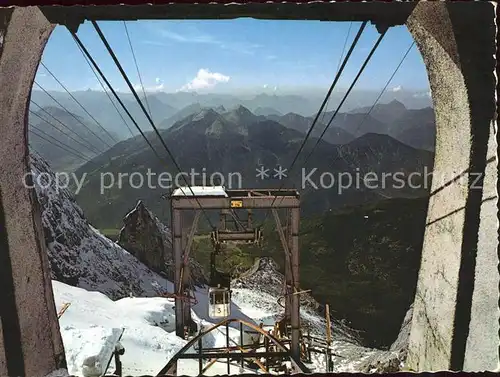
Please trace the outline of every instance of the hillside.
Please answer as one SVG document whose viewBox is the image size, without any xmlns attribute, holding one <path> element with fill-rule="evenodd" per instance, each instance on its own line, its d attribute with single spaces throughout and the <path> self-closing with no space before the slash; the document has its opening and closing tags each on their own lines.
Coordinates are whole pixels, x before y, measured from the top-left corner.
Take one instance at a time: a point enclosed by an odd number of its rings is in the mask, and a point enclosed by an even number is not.
<svg viewBox="0 0 500 377">
<path fill-rule="evenodd" d="M 303 133 L 271 120 L 255 115 L 241 105 L 232 110 L 219 113 L 213 109 L 204 109 L 177 122 L 167 130 L 161 131 L 163 137 L 183 171 L 189 174 L 190 184 L 218 185 L 222 182 L 226 187 L 279 187 L 284 183 L 276 175 L 273 169 L 290 166 L 304 137 Z M 426 195 L 427 187 L 410 188 L 407 184 L 399 188 L 391 175 L 397 171 L 405 177 L 412 172 L 424 173 L 424 167 L 432 168 L 433 153 L 417 150 L 384 135 L 367 134 L 346 145 L 340 146 L 321 141 L 304 168 L 295 168 L 285 183 L 287 187 L 297 187 L 302 192 L 302 214 L 308 215 L 345 205 L 355 205 L 379 200 L 388 197 L 412 197 Z M 93 163 L 82 166 L 76 173 L 79 177 L 85 176 L 85 184 L 77 196 L 78 201 L 91 221 L 99 228 L 117 228 L 121 226 L 121 219 L 140 199 L 163 221 L 168 220 L 168 203 L 162 197 L 173 184 L 185 184 L 167 156 L 161 163 L 138 137 L 117 144 L 103 156 L 96 158 Z M 358 175 L 372 172 L 379 177 L 375 187 L 358 183 Z M 143 185 L 139 187 L 128 178 L 132 173 L 143 174 Z M 266 178 L 257 177 L 256 169 L 262 166 L 270 170 Z M 156 149 L 166 155 L 156 137 L 150 133 L 149 137 Z M 350 175 L 352 183 L 340 181 L 340 174 Z M 106 189 L 101 191 L 101 175 L 106 173 Z M 310 139 L 304 151 L 308 151 L 316 143 L 316 139 Z M 333 186 L 323 178 L 324 174 L 334 178 Z M 127 174 L 119 186 L 118 174 Z M 165 179 L 160 183 L 158 178 L 162 172 Z M 301 167 L 304 161 L 299 159 L 296 164 Z M 147 183 L 147 174 L 151 176 L 151 184 Z M 415 179 L 413 184 L 422 183 Z"/>
<path fill-rule="evenodd" d="M 109 98 L 103 91 L 97 90 L 86 90 L 84 91 L 76 91 L 71 93 L 85 108 L 96 119 L 111 133 L 117 136 L 120 141 L 131 136 L 129 129 L 127 128 L 122 119 L 111 103 Z M 173 115 L 181 107 L 174 107 L 160 99 L 161 96 L 155 93 L 148 93 L 147 97 L 148 107 L 144 101 L 142 93 L 138 93 L 146 108 L 151 108 L 152 118 L 158 124 L 162 120 Z M 120 93 L 119 96 L 129 111 L 140 126 L 149 129 L 150 125 L 142 110 L 131 93 Z M 69 111 L 88 120 L 89 116 L 83 110 L 66 92 L 48 92 Z M 53 100 L 44 93 L 37 90 L 32 90 L 32 99 L 38 104 L 43 107 L 51 107 L 58 106 Z M 123 110 L 110 93 L 114 103 L 130 128 L 134 134 L 139 134 L 131 121 Z M 34 107 L 30 109 L 37 112 L 38 108 Z"/>
<path fill-rule="evenodd" d="M 32 110 L 35 115 L 29 114 L 29 130 L 30 148 L 38 153 L 50 162 L 54 169 L 58 171 L 72 171 L 86 162 L 84 159 L 91 159 L 95 156 L 107 150 L 111 146 L 116 143 L 117 135 L 112 133 L 107 133 L 94 122 L 84 117 L 68 112 L 57 107 L 49 106 L 37 110 Z"/>
<path fill-rule="evenodd" d="M 363 331 L 362 336 L 367 345 L 378 347 L 389 345 L 396 337 L 404 317 L 413 300 L 415 292 L 425 225 L 427 206 L 427 198 L 419 199 L 394 199 L 361 207 L 344 209 L 301 221 L 300 239 L 301 261 L 301 285 L 306 289 L 312 289 L 312 293 L 318 301 L 328 303 L 338 319 L 344 318 L 355 328 Z M 275 257 L 276 261 L 283 267 L 284 257 L 277 258 L 275 250 L 280 250 L 276 232 L 269 231 L 265 240 L 264 253 Z"/>
<path fill-rule="evenodd" d="M 295 113 L 289 113 L 282 116 L 276 115 L 267 116 L 268 118 L 274 120 L 288 128 L 296 130 L 306 134 L 314 121 L 314 117 L 310 117 L 308 118 Z M 325 133 L 322 139 L 329 143 L 334 144 L 345 144 L 350 142 L 355 139 L 355 136 L 341 128 L 331 125 Z M 316 137 L 320 137 L 330 118 L 324 117 L 320 117 L 313 130 L 312 136 Z"/>
<path fill-rule="evenodd" d="M 351 327 L 358 329 L 365 345 L 373 347 L 387 347 L 396 339 L 402 322 L 414 298 L 427 210 L 427 198 L 413 199 L 393 199 L 358 207 L 347 207 L 318 216 L 302 218 L 299 237 L 300 247 L 300 283 L 302 289 L 312 289 L 311 294 L 322 304 L 328 303 L 336 319 L 343 320 Z M 254 258 L 261 256 L 271 257 L 278 263 L 280 272 L 284 271 L 284 255 L 273 221 L 268 221 L 264 226 L 264 244 L 262 249 L 252 246 L 226 246 L 229 250 L 218 266 L 224 271 L 243 271 L 252 267 Z M 193 246 L 196 258 L 203 266 L 208 266 L 209 239 L 199 237 Z M 270 293 L 277 297 L 282 286 L 275 283 L 276 289 Z"/>
<path fill-rule="evenodd" d="M 394 100 L 385 104 L 378 104 L 374 107 L 369 116 L 379 122 L 378 128 L 370 125 L 374 122 L 365 120 L 363 126 L 360 130 L 360 134 L 370 132 L 385 134 L 389 135 L 406 144 L 415 148 L 420 149 L 433 151 L 435 146 L 436 129 L 434 109 L 430 107 L 426 107 L 418 109 L 409 109 L 400 101 Z M 365 107 L 350 111 L 352 115 L 363 116 L 370 110 L 370 107 Z M 343 127 L 347 130 L 351 129 Z"/>
</svg>

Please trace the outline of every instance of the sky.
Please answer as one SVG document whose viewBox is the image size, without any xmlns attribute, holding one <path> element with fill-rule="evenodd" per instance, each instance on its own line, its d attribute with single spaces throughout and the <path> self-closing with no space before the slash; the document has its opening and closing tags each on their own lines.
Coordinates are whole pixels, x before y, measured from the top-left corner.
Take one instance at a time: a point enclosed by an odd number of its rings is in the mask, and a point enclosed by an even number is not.
<svg viewBox="0 0 500 377">
<path fill-rule="evenodd" d="M 130 21 L 126 23 L 146 92 L 163 91 L 167 92 L 188 91 L 219 93 L 229 93 L 250 91 L 279 93 L 287 90 L 323 88 L 329 87 L 336 74 L 347 36 L 346 54 L 359 28 L 362 23 L 276 20 L 259 20 L 247 18 L 230 20 L 176 20 Z M 102 90 L 98 82 L 67 29 L 62 26 L 57 26 L 48 42 L 41 60 L 69 90 Z M 385 85 L 413 41 L 412 37 L 405 26 L 397 26 L 389 30 L 356 85 L 356 89 L 379 90 Z M 78 35 L 116 90 L 128 92 L 126 84 L 98 36 L 91 23 L 87 21 L 78 29 Z M 128 40 L 123 21 L 102 21 L 99 25 L 133 84 L 138 88 L 140 83 Z M 414 46 L 391 82 L 388 90 L 428 90 L 428 81 L 425 67 L 418 49 Z M 348 88 L 379 35 L 374 26 L 368 23 L 338 83 L 338 88 Z M 36 81 L 47 90 L 63 90 L 41 65 L 37 73 Z"/>
</svg>

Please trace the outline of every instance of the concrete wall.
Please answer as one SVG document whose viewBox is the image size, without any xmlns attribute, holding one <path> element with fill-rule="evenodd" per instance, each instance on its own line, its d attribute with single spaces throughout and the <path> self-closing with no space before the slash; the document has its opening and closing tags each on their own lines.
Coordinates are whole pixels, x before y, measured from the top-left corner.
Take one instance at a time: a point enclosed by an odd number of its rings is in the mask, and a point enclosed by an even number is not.
<svg viewBox="0 0 500 377">
<path fill-rule="evenodd" d="M 498 271 L 498 245 L 497 194 L 498 166 L 497 161 L 489 163 L 486 168 L 483 196 L 481 208 L 481 220 L 479 230 L 478 249 L 475 273 L 475 284 L 472 303 L 470 330 L 467 340 L 465 361 L 463 370 L 473 371 L 496 370 L 499 366 L 498 348 L 499 344 L 499 321 L 500 317 L 498 288 L 500 284 L 500 277 Z M 497 129 L 496 125 L 491 127 L 488 152 L 488 160 L 497 156 Z"/>
<path fill-rule="evenodd" d="M 407 365 L 413 371 L 460 370 L 464 368 L 477 370 L 492 369 L 497 367 L 499 338 L 498 333 L 498 259 L 496 178 L 497 161 L 490 162 L 484 176 L 487 158 L 496 155 L 496 133 L 490 123 L 495 119 L 495 41 L 494 6 L 488 3 L 436 3 L 419 3 L 410 17 L 407 24 L 422 54 L 428 73 L 436 115 L 437 135 L 434 171 L 420 271 L 415 300 Z M 481 187 L 481 181 L 475 182 L 478 175 L 485 179 L 485 191 Z M 451 178 L 462 176 L 456 180 Z"/>
<path fill-rule="evenodd" d="M 42 15 L 37 7 L 0 10 L 1 53 L 0 58 L 0 192 L 0 253 L 1 301 L 0 308 L 2 312 L 0 330 L 0 376 L 43 376 L 65 365 L 63 346 L 59 330 L 50 277 L 50 272 L 41 223 L 38 204 L 33 190 L 25 187 L 22 178 L 28 170 L 27 110 L 32 84 L 44 46 L 53 28 Z"/>
</svg>

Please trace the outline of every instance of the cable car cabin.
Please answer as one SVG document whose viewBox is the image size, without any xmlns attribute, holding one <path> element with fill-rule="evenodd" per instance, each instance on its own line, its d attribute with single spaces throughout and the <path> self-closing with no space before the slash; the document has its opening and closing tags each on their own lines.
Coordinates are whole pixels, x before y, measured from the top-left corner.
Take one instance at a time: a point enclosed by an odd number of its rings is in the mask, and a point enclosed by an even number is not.
<svg viewBox="0 0 500 377">
<path fill-rule="evenodd" d="M 230 311 L 231 295 L 229 288 L 225 288 L 209 287 L 209 307 L 208 314 L 210 318 L 225 318 L 230 316 L 231 310 Z"/>
</svg>

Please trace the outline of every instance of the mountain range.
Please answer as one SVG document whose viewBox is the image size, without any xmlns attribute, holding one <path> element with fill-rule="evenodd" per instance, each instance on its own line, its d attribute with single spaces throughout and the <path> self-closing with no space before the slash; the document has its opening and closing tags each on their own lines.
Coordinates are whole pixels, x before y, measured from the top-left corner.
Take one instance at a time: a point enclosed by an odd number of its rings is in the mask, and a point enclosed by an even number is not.
<svg viewBox="0 0 500 377">
<path fill-rule="evenodd" d="M 178 112 L 191 105 L 216 108 L 222 106 L 227 109 L 242 105 L 257 115 L 282 115 L 292 112 L 307 117 L 317 113 L 324 98 L 327 90 L 315 90 L 296 94 L 259 93 L 255 94 L 199 94 L 195 92 L 184 92 L 168 93 L 162 92 L 146 93 L 146 102 L 143 95 L 139 90 L 139 96 L 150 114 L 154 122 L 158 125 Z M 80 105 L 76 103 L 74 98 L 107 129 L 117 135 L 121 140 L 131 136 L 130 129 L 134 135 L 139 133 L 132 122 L 112 95 L 101 91 L 90 90 L 71 92 L 71 96 L 64 92 L 51 91 L 46 93 L 38 90 L 32 90 L 32 101 L 42 107 L 62 106 L 68 111 L 83 117 L 89 117 Z M 388 103 L 394 100 L 404 103 L 408 109 L 419 109 L 432 106 L 431 98 L 427 92 L 402 90 L 395 92 L 387 92 L 380 98 L 380 103 Z M 352 90 L 342 108 L 342 112 L 347 112 L 366 106 L 371 106 L 380 93 L 375 91 L 365 90 Z M 151 129 L 150 124 L 131 93 L 118 93 L 121 100 L 141 127 Z M 344 96 L 344 90 L 334 90 L 328 103 L 328 109 L 334 109 Z M 175 120 L 179 120 L 188 115 L 186 113 Z M 35 111 L 39 109 L 33 105 L 31 109 Z"/>
<path fill-rule="evenodd" d="M 300 158 L 296 162 L 296 168 L 286 172 L 280 177 L 277 170 L 290 167 L 304 138 L 304 133 L 262 116 L 257 116 L 241 105 L 231 110 L 206 108 L 179 121 L 167 129 L 161 130 L 161 135 L 182 171 L 186 173 L 195 172 L 198 176 L 190 175 L 189 185 L 223 185 L 234 188 L 242 187 L 255 188 L 287 186 L 298 188 L 301 192 L 302 210 L 305 215 L 343 206 L 359 204 L 392 197 L 415 197 L 426 195 L 428 189 L 423 186 L 416 188 L 396 186 L 395 173 L 405 178 L 414 172 L 424 174 L 425 169 L 431 170 L 433 162 L 433 153 L 412 148 L 387 135 L 367 133 L 344 145 L 337 145 L 312 137 L 306 144 Z M 163 173 L 174 179 L 178 172 L 174 163 L 166 153 L 157 137 L 150 132 L 146 134 L 158 155 L 157 157 L 140 136 L 121 142 L 76 170 L 76 176 L 86 178 L 77 198 L 92 223 L 101 228 L 116 228 L 124 214 L 134 207 L 136 200 L 143 200 L 146 206 L 153 209 L 166 208 L 167 204 L 162 197 L 168 192 L 168 184 L 186 184 L 183 180 L 164 182 L 162 187 L 157 179 Z M 132 173 L 152 176 L 152 185 L 145 183 L 140 187 L 129 179 Z M 377 183 L 369 185 L 362 182 L 369 173 L 378 177 Z M 339 182 L 340 174 L 349 174 L 351 181 L 350 187 L 343 187 L 349 182 Z M 109 188 L 101 192 L 101 181 L 103 176 L 107 176 Z M 167 212 L 156 214 L 162 221 L 169 217 Z M 316 143 L 317 145 L 309 159 L 304 160 Z M 262 169 L 267 174 L 259 176 L 257 169 Z M 118 185 L 118 178 L 121 173 L 125 177 Z M 111 186 L 111 176 L 116 182 Z"/>
</svg>

